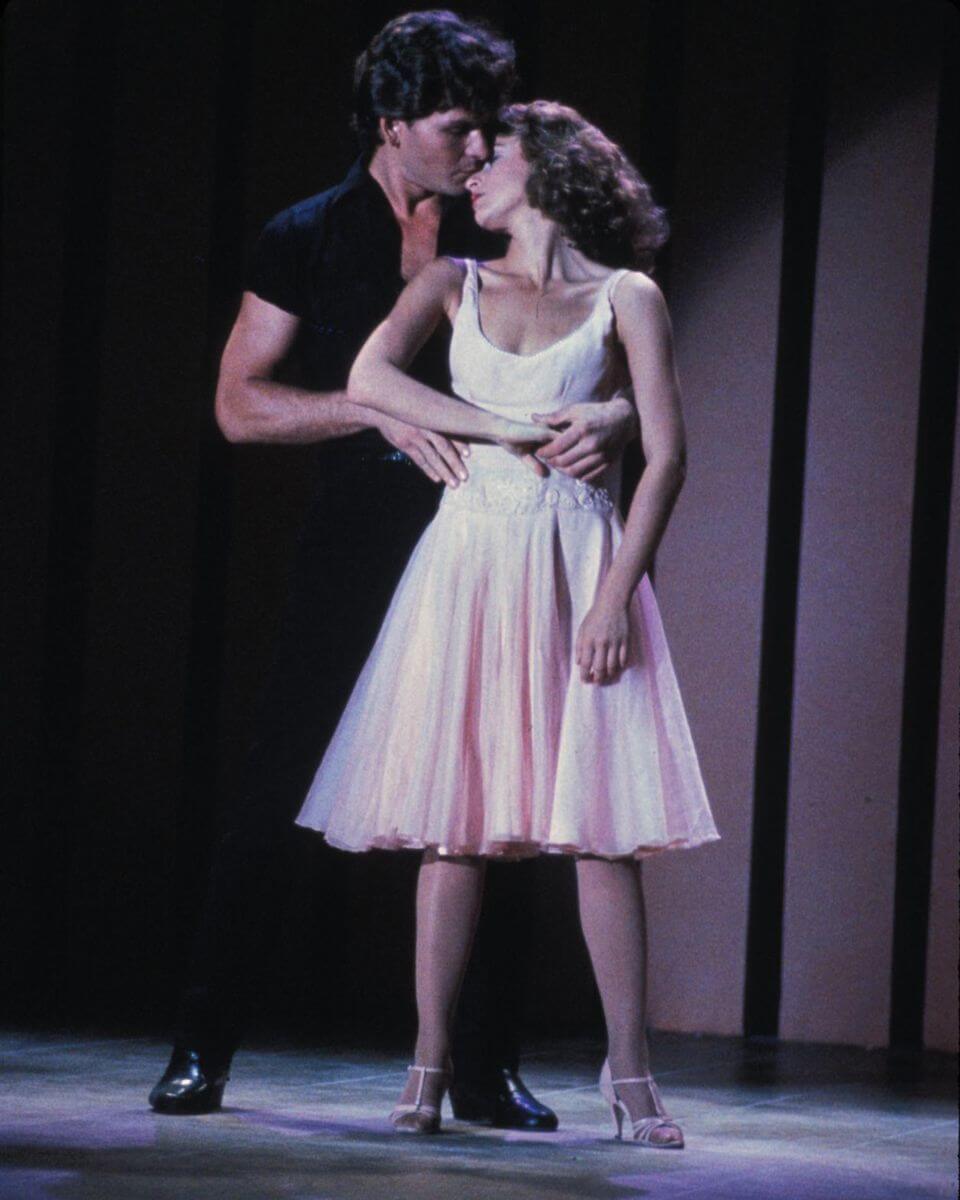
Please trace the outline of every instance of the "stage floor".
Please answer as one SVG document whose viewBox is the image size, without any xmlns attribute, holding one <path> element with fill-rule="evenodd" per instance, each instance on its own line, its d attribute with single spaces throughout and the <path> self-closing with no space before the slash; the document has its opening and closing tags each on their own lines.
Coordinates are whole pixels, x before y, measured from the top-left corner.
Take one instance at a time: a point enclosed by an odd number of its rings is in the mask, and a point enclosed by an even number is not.
<svg viewBox="0 0 960 1200">
<path fill-rule="evenodd" d="M 698 1198 L 721 1200 L 902 1200 L 957 1196 L 956 1059 L 928 1054 L 920 1068 L 892 1072 L 883 1053 L 842 1048 L 748 1045 L 736 1039 L 659 1035 L 654 1042 L 655 1068 L 666 1102 L 684 1126 L 688 1147 L 682 1152 L 654 1151 L 619 1144 L 596 1088 L 599 1047 L 578 1041 L 541 1044 L 524 1059 L 523 1074 L 530 1086 L 561 1115 L 558 1134 L 525 1135 L 458 1123 L 446 1116 L 444 1133 L 434 1138 L 397 1138 L 385 1122 L 402 1080 L 406 1058 L 385 1053 L 322 1049 L 251 1049 L 238 1054 L 222 1113 L 193 1119 L 156 1116 L 146 1107 L 146 1093 L 165 1064 L 168 1048 L 157 1041 L 11 1032 L 0 1037 L 0 1195 L 5 1200 L 168 1200 L 361 1200 L 442 1200 Z"/>
</svg>

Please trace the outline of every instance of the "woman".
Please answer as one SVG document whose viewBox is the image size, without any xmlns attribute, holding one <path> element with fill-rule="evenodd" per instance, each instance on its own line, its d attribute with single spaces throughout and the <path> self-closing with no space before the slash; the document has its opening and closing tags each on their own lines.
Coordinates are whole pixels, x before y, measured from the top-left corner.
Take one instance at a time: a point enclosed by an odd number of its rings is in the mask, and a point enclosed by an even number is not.
<svg viewBox="0 0 960 1200">
<path fill-rule="evenodd" d="M 440 508 L 411 557 L 379 636 L 297 820 L 345 849 L 422 847 L 417 897 L 416 987 L 419 1022 L 415 1059 L 392 1122 L 400 1132 L 436 1132 L 449 1072 L 450 1025 L 479 909 L 485 858 L 557 852 L 576 855 L 581 920 L 602 1000 L 609 1046 L 600 1081 L 620 1135 L 653 1147 L 682 1148 L 683 1132 L 666 1117 L 650 1073 L 645 1028 L 645 926 L 639 859 L 666 848 L 697 845 L 717 838 L 647 572 L 683 480 L 684 439 L 666 310 L 660 292 L 644 272 L 665 236 L 663 215 L 621 151 L 570 108 L 539 101 L 506 109 L 491 163 L 468 183 L 478 224 L 512 238 L 504 258 L 483 264 L 437 259 L 412 282 L 358 355 L 348 386 L 357 400 L 409 422 L 472 440 L 470 481 L 445 491 Z M 624 527 L 616 510 L 619 464 L 584 483 L 556 473 L 536 478 L 522 458 L 546 438 L 542 409 L 605 399 L 632 383 L 646 463 Z M 445 316 L 452 322 L 451 369 L 456 399 L 441 395 L 404 374 L 415 353 Z"/>
</svg>

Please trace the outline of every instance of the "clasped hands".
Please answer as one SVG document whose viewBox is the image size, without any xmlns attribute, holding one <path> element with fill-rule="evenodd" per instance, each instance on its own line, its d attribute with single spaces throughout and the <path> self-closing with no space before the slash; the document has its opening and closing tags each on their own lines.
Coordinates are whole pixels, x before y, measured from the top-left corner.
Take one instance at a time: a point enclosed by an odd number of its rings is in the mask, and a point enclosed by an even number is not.
<svg viewBox="0 0 960 1200">
<path fill-rule="evenodd" d="M 532 414 L 529 423 L 505 421 L 494 440 L 512 453 L 516 454 L 542 479 L 552 468 L 588 483 L 600 476 L 637 434 L 638 424 L 634 404 L 625 396 L 619 395 L 606 402 L 575 403 L 547 414 Z M 392 417 L 381 416 L 379 427 L 386 440 L 399 449 L 432 481 L 455 487 L 468 478 L 466 460 L 470 453 L 470 442 L 412 426 Z"/>
<path fill-rule="evenodd" d="M 519 456 L 542 479 L 552 468 L 588 483 L 602 474 L 639 430 L 634 404 L 623 395 L 609 401 L 572 404 L 547 414 L 532 414 L 530 423 L 504 421 L 494 440 L 508 451 Z M 629 624 L 625 605 L 605 600 L 602 590 L 580 626 L 575 643 L 575 662 L 584 683 L 613 683 L 629 661 Z M 387 419 L 381 426 L 381 433 L 396 447 L 404 452 L 432 480 L 454 488 L 467 479 L 468 442 Z"/>
</svg>

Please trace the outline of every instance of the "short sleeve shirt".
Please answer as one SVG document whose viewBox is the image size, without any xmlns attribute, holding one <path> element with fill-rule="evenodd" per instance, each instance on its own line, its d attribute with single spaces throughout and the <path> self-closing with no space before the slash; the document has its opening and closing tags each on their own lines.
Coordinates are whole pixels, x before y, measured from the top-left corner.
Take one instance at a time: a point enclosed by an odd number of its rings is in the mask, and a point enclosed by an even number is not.
<svg viewBox="0 0 960 1200">
<path fill-rule="evenodd" d="M 293 377 L 301 386 L 320 391 L 343 390 L 354 358 L 373 328 L 388 314 L 405 284 L 401 274 L 401 232 L 384 193 L 360 159 L 340 184 L 280 212 L 267 223 L 257 242 L 247 270 L 246 289 L 299 318 L 300 325 L 291 356 Z M 503 251 L 501 240 L 477 228 L 465 197 L 443 198 L 437 253 L 485 259 Z M 449 390 L 446 331 L 437 331 L 410 368 L 415 377 L 441 390 Z M 391 449 L 376 430 L 368 430 L 330 444 L 331 452 L 371 455 Z"/>
</svg>

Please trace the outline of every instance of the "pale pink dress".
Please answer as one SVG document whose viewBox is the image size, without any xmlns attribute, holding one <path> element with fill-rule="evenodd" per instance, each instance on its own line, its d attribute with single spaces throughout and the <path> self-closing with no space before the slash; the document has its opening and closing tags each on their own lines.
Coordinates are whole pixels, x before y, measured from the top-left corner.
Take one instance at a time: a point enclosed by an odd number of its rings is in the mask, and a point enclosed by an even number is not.
<svg viewBox="0 0 960 1200">
<path fill-rule="evenodd" d="M 328 843 L 349 850 L 430 846 L 450 854 L 525 856 L 545 851 L 640 857 L 668 848 L 696 846 L 717 837 L 651 584 L 643 577 L 630 604 L 632 658 L 616 683 L 584 684 L 574 663 L 574 638 L 622 537 L 622 522 L 614 501 L 619 489 L 619 464 L 595 487 L 554 472 L 542 480 L 510 452 L 493 445 L 475 445 L 468 461 L 470 480 L 456 489 L 445 488 L 438 511 L 412 553 L 373 647 L 296 821 L 325 833 Z M 560 341 L 536 354 L 520 356 L 499 349 L 486 339 L 479 320 L 477 265 L 468 259 L 461 306 L 454 322 L 450 354 L 454 392 L 465 401 L 501 415 L 521 419 L 575 402 L 608 400 L 623 370 L 614 351 L 612 293 L 622 271 L 603 285 L 589 319 Z"/>
</svg>

